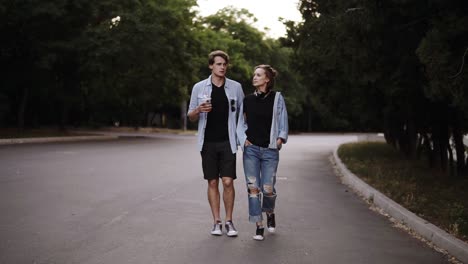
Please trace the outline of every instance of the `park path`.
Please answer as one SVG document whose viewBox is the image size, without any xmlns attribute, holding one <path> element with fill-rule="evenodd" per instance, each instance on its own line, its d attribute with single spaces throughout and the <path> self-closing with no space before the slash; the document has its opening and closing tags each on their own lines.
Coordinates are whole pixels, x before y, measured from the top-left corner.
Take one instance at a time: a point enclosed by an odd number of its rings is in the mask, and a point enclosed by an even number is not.
<svg viewBox="0 0 468 264">
<path fill-rule="evenodd" d="M 136 136 L 129 134 L 116 140 L 15 145 L 0 146 L 0 264 L 21 263 L 52 264 L 79 263 L 93 264 L 140 263 L 328 263 L 448 263 L 444 256 L 399 229 L 393 227 L 386 218 L 368 209 L 368 205 L 340 183 L 329 160 L 333 149 L 342 142 L 356 140 L 356 136 L 316 134 L 291 136 L 281 152 L 277 186 L 277 234 L 267 234 L 264 242 L 253 241 L 251 237 L 256 228 L 247 221 L 247 197 L 243 177 L 241 153 L 238 153 L 238 179 L 235 183 L 237 192 L 234 221 L 240 234 L 235 238 L 210 236 L 211 220 L 206 195 L 206 184 L 202 178 L 200 159 L 194 136 L 161 135 Z"/>
</svg>

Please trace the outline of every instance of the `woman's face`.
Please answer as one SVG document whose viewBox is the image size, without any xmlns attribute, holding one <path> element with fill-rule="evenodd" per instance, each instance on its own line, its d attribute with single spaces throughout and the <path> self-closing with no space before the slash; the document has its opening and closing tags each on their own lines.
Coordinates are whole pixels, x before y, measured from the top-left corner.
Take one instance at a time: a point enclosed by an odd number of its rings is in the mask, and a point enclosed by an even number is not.
<svg viewBox="0 0 468 264">
<path fill-rule="evenodd" d="M 257 68 L 254 72 L 253 81 L 252 83 L 254 87 L 261 88 L 266 88 L 269 81 L 269 79 L 266 75 L 265 70 L 261 68 Z"/>
</svg>

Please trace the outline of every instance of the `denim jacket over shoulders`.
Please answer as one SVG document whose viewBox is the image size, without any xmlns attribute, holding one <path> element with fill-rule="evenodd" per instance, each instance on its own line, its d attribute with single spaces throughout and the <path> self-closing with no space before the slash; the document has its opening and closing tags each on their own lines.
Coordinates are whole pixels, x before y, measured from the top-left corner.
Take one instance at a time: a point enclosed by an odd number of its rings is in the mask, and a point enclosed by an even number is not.
<svg viewBox="0 0 468 264">
<path fill-rule="evenodd" d="M 228 129 L 229 140 L 231 147 L 232 153 L 237 153 L 237 145 L 238 141 L 236 137 L 236 132 L 237 116 L 244 98 L 244 94 L 240 83 L 225 77 L 225 83 L 224 88 L 228 101 L 229 106 Z M 204 94 L 211 94 L 212 88 L 211 75 L 206 79 L 195 84 L 192 91 L 188 112 L 193 111 L 197 106 L 201 104 L 204 98 Z M 208 113 L 200 113 L 198 123 L 198 143 L 199 151 L 201 151 L 203 146 Z M 234 104 L 230 105 L 232 100 L 234 100 Z M 232 107 L 235 107 L 235 111 L 232 111 Z"/>
<path fill-rule="evenodd" d="M 268 147 L 272 149 L 277 149 L 277 145 L 276 142 L 278 138 L 284 139 L 284 143 L 286 143 L 288 139 L 288 118 L 287 111 L 284 99 L 280 92 L 276 92 L 275 97 L 273 109 L 273 113 L 271 129 L 270 134 L 270 141 Z M 246 132 L 248 127 L 245 119 L 243 113 L 243 107 L 242 105 L 238 121 L 237 132 L 237 136 L 242 150 L 244 150 L 245 141 L 247 140 Z"/>
</svg>

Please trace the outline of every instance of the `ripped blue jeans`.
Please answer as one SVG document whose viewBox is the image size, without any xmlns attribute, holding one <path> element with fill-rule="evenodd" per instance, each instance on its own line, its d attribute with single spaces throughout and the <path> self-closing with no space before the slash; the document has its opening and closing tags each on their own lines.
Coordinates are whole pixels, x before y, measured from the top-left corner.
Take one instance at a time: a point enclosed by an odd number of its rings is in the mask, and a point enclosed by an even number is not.
<svg viewBox="0 0 468 264">
<path fill-rule="evenodd" d="M 262 212 L 274 212 L 276 198 L 277 196 L 275 187 L 277 170 L 279 161 L 279 151 L 276 149 L 265 148 L 254 145 L 244 147 L 243 160 L 244 171 L 248 193 L 249 215 L 249 222 L 258 222 L 263 221 Z M 258 190 L 256 194 L 252 193 L 252 189 Z"/>
</svg>

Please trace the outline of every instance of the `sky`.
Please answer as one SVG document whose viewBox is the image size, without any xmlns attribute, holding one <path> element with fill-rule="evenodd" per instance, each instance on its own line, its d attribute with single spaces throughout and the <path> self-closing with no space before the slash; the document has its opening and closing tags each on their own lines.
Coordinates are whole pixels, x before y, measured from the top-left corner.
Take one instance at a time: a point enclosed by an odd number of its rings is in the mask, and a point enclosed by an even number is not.
<svg viewBox="0 0 468 264">
<path fill-rule="evenodd" d="M 285 26 L 277 20 L 281 17 L 287 20 L 298 21 L 302 20 L 301 14 L 297 9 L 297 7 L 299 0 L 224 0 L 197 0 L 199 8 L 200 15 L 207 16 L 215 13 L 219 10 L 227 6 L 233 6 L 237 8 L 244 8 L 249 10 L 258 20 L 255 26 L 261 31 L 265 32 L 269 37 L 276 38 L 285 36 L 286 32 Z M 270 28 L 269 32 L 263 31 L 264 27 Z"/>
</svg>

